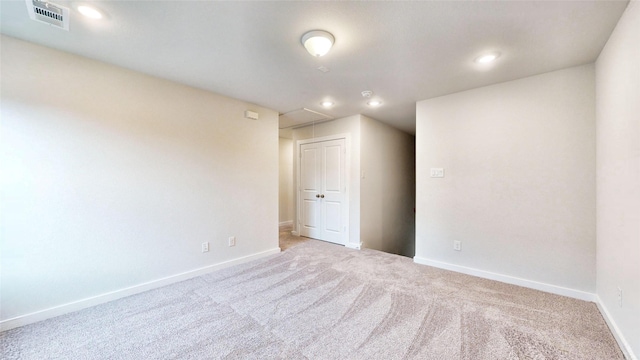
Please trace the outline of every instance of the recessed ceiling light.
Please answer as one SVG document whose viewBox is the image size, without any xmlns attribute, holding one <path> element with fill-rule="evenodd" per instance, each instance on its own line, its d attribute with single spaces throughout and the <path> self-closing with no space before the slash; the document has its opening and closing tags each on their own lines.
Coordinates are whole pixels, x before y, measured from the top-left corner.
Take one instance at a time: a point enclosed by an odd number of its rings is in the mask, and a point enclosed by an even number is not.
<svg viewBox="0 0 640 360">
<path fill-rule="evenodd" d="M 320 103 L 324 107 L 328 107 L 326 108 L 333 106 L 334 104 L 333 102 L 329 101 L 324 101 Z"/>
<path fill-rule="evenodd" d="M 77 6 L 77 10 L 83 15 L 90 18 L 95 19 L 100 19 L 104 16 L 103 15 L 100 11 L 92 7 L 84 5 Z"/>
<path fill-rule="evenodd" d="M 382 104 L 382 102 L 378 100 L 371 100 L 366 103 L 370 106 L 378 106 Z"/>
<path fill-rule="evenodd" d="M 487 53 L 480 56 L 475 59 L 475 62 L 481 64 L 485 64 L 490 63 L 496 60 L 500 55 L 501 54 L 497 52 L 493 52 L 491 53 Z"/>
</svg>

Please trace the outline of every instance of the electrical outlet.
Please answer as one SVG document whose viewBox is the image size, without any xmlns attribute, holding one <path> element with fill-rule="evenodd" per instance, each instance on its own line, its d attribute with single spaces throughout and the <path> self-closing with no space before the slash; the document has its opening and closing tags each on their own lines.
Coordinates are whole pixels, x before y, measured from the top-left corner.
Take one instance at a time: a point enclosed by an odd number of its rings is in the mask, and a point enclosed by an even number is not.
<svg viewBox="0 0 640 360">
<path fill-rule="evenodd" d="M 233 236 L 228 238 L 228 246 L 231 247 L 235 246 L 236 244 L 236 238 Z"/>
<path fill-rule="evenodd" d="M 454 241 L 453 248 L 456 251 L 461 251 L 461 241 Z"/>
<path fill-rule="evenodd" d="M 618 303 L 619 307 L 622 307 L 622 290 L 619 286 L 617 289 L 617 295 Z"/>
<path fill-rule="evenodd" d="M 209 243 L 207 242 L 203 242 L 201 245 L 201 249 L 202 253 L 208 252 L 209 250 Z"/>
</svg>

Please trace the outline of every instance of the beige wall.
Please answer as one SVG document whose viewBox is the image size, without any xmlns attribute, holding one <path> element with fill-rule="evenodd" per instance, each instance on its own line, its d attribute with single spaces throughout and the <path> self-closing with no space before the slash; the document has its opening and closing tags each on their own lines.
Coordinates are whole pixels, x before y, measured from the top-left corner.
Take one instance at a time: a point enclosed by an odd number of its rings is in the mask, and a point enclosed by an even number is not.
<svg viewBox="0 0 640 360">
<path fill-rule="evenodd" d="M 277 112 L 239 101 L 3 36 L 1 60 L 2 169 L 0 242 L 2 262 L 1 319 L 7 319 L 43 310 L 236 259 L 278 250 L 278 147 Z M 242 114 L 247 109 L 259 112 L 260 121 L 246 120 Z M 228 236 L 237 236 L 237 247 L 227 247 Z M 201 253 L 201 242 L 210 241 L 210 252 Z"/>
<path fill-rule="evenodd" d="M 417 184 L 416 261 L 450 268 L 477 271 L 482 275 L 500 274 L 501 278 L 532 285 L 542 284 L 544 288 L 588 296 L 595 292 L 595 109 L 594 66 L 585 65 L 423 101 L 417 103 Z M 445 178 L 430 178 L 429 168 L 444 168 Z M 462 251 L 453 251 L 453 241 L 462 241 Z"/>
<path fill-rule="evenodd" d="M 415 224 L 415 137 L 366 116 L 361 116 L 361 238 L 364 247 L 411 257 L 415 255 L 415 238 L 414 234 Z"/>
<path fill-rule="evenodd" d="M 294 214 L 294 207 L 293 168 L 293 142 L 291 139 L 280 137 L 279 140 L 279 224 L 293 222 Z"/>
<path fill-rule="evenodd" d="M 599 57 L 596 66 L 597 167 L 597 293 L 603 308 L 623 336 L 630 349 L 636 356 L 640 356 L 640 1 L 631 1 Z M 618 288 L 622 289 L 622 307 L 618 302 Z"/>
<path fill-rule="evenodd" d="M 351 116 L 322 123 L 295 129 L 293 130 L 294 158 L 294 188 L 297 186 L 295 182 L 297 171 L 297 164 L 298 150 L 297 141 L 339 134 L 350 134 L 350 140 L 351 144 L 350 148 L 351 154 L 349 196 L 349 242 L 352 247 L 359 246 L 360 242 L 360 133 L 360 114 Z M 297 212 L 295 213 L 294 229 L 298 229 L 297 218 Z M 295 204 L 297 204 L 298 191 L 294 191 L 295 195 Z"/>
</svg>

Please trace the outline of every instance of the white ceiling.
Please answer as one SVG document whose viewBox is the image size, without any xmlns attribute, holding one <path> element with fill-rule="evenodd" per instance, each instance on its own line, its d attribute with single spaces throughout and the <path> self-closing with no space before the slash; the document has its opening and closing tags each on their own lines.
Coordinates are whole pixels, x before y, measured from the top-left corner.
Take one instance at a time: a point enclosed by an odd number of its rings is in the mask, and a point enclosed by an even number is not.
<svg viewBox="0 0 640 360">
<path fill-rule="evenodd" d="M 188 1 L 89 1 L 108 15 L 101 21 L 85 19 L 73 10 L 69 33 L 29 19 L 24 0 L 4 1 L 0 2 L 1 33 L 11 36 L 258 104 L 285 113 L 305 107 L 337 118 L 360 113 L 387 123 L 410 133 L 415 133 L 415 102 L 434 97 L 595 61 L 625 8 L 628 1 L 490 1 L 373 2 L 236 2 Z M 305 31 L 325 29 L 335 36 L 335 45 L 328 55 L 318 58 L 310 56 L 299 41 Z M 486 50 L 499 50 L 503 55 L 493 64 L 484 68 L 472 62 L 475 57 Z M 369 108 L 361 94 L 362 90 L 372 90 L 384 103 L 379 108 Z M 72 8 L 86 2 L 53 0 L 53 3 Z M 322 108 L 319 103 L 327 98 L 336 102 L 332 109 Z M 320 65 L 331 69 L 327 74 L 317 70 Z"/>
</svg>

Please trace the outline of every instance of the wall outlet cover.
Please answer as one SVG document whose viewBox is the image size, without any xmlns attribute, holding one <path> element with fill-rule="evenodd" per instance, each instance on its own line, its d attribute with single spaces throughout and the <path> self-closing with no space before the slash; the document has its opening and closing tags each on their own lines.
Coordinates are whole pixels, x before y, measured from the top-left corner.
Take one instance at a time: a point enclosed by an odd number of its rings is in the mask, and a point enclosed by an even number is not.
<svg viewBox="0 0 640 360">
<path fill-rule="evenodd" d="M 454 241 L 453 247 L 455 251 L 461 251 L 461 241 Z"/>
</svg>

